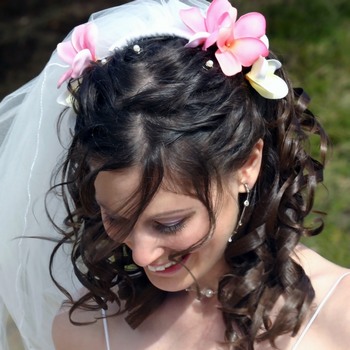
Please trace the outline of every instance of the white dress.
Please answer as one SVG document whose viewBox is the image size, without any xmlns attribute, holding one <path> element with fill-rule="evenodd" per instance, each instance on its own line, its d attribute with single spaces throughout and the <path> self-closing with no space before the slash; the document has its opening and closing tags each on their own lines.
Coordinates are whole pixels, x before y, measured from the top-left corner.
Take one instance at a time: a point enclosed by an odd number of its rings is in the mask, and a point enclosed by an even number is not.
<svg viewBox="0 0 350 350">
<path fill-rule="evenodd" d="M 340 276 L 333 285 L 327 293 L 317 308 L 308 322 L 292 347 L 291 350 L 297 350 L 299 345 L 301 344 L 308 331 L 319 314 L 336 289 L 339 284 L 346 276 L 350 275 L 350 271 Z M 107 318 L 105 318 L 106 314 L 105 315 L 105 310 L 102 310 L 103 322 L 104 331 L 106 346 L 106 350 L 111 350 L 110 344 L 110 340 L 108 326 Z"/>
</svg>

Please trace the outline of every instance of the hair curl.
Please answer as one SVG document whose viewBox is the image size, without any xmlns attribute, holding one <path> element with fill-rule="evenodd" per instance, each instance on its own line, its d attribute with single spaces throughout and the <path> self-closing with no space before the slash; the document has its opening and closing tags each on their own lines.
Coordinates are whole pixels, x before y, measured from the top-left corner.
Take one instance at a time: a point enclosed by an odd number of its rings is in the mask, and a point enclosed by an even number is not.
<svg viewBox="0 0 350 350">
<path fill-rule="evenodd" d="M 252 191 L 253 199 L 242 226 L 226 249 L 224 256 L 231 272 L 220 279 L 218 296 L 226 326 L 226 341 L 238 349 L 253 349 L 255 341 L 269 340 L 273 346 L 277 336 L 288 333 L 296 334 L 314 297 L 314 292 L 309 279 L 302 268 L 290 256 L 302 236 L 320 233 L 323 225 L 313 228 L 306 227 L 304 220 L 312 209 L 315 187 L 321 181 L 328 139 L 319 123 L 307 108 L 308 98 L 300 89 L 280 100 L 270 100 L 263 98 L 252 88 L 244 77 L 245 71 L 230 78 L 224 75 L 214 57 L 214 49 L 207 50 L 184 48 L 186 40 L 173 37 L 153 37 L 137 40 L 143 51 L 137 53 L 132 49 L 133 43 L 123 49 L 115 51 L 105 64 L 99 62 L 86 69 L 81 78 L 69 85 L 75 101 L 76 123 L 71 146 L 59 172 L 62 176 L 60 183 L 53 188 L 62 195 L 67 209 L 66 229 L 61 231 L 63 237 L 52 254 L 51 266 L 56 251 L 65 243 L 72 244 L 72 261 L 77 277 L 89 292 L 71 306 L 70 317 L 77 307 L 107 308 L 107 302 L 117 302 L 121 308 L 118 314 L 127 311 L 127 320 L 134 329 L 165 299 L 166 292 L 159 290 L 149 282 L 142 269 L 135 267 L 129 249 L 109 239 L 102 222 L 100 209 L 95 200 L 94 181 L 99 171 L 127 169 L 136 165 L 142 169 L 142 179 L 137 194 L 138 200 L 127 203 L 131 219 L 118 233 L 120 242 L 127 236 L 140 215 L 165 179 L 187 193 L 191 191 L 207 207 L 212 229 L 215 225 L 215 209 L 211 200 L 211 185 L 214 181 L 220 187 L 225 177 L 241 167 L 259 138 L 265 141 L 261 169 L 256 185 Z M 321 154 L 319 160 L 314 159 L 308 150 L 309 135 L 320 135 Z M 283 294 L 284 304 L 274 321 L 271 320 L 271 311 L 277 300 Z M 204 67 L 208 58 L 214 61 L 214 68 Z M 277 73 L 288 81 L 282 69 Z M 87 305 L 90 300 L 96 301 L 96 306 Z"/>
</svg>

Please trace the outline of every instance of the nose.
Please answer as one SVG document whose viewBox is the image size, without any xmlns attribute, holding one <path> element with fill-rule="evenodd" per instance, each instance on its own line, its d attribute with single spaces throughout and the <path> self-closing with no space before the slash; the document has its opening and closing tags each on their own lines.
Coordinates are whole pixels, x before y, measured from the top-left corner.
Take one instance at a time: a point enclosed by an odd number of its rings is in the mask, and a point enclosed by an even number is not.
<svg viewBox="0 0 350 350">
<path fill-rule="evenodd" d="M 161 257 L 165 255 L 165 250 L 161 243 L 160 239 L 149 233 L 134 229 L 133 231 L 125 241 L 124 243 L 132 250 L 132 255 L 134 263 L 141 267 L 145 267 L 153 263 Z"/>
</svg>

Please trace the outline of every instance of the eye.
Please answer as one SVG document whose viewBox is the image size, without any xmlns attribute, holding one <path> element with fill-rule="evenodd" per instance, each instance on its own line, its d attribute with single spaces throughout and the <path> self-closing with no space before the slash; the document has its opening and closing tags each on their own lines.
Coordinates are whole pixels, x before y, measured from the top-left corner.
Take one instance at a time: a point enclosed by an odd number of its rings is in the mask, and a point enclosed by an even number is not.
<svg viewBox="0 0 350 350">
<path fill-rule="evenodd" d="M 117 229 L 127 221 L 127 220 L 120 217 L 116 218 L 109 215 L 108 214 L 101 211 L 102 221 L 106 231 L 116 230 Z"/>
<path fill-rule="evenodd" d="M 156 222 L 154 223 L 154 227 L 158 232 L 166 234 L 174 234 L 182 230 L 185 226 L 186 219 L 182 219 L 177 221 L 169 223 L 164 223 Z"/>
</svg>

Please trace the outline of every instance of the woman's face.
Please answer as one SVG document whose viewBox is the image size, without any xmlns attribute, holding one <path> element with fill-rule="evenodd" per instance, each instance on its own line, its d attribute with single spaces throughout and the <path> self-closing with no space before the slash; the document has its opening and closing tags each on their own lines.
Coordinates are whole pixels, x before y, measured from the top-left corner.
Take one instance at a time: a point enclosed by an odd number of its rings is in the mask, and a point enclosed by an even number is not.
<svg viewBox="0 0 350 350">
<path fill-rule="evenodd" d="M 132 251 L 133 260 L 139 266 L 143 267 L 149 279 L 157 288 L 167 291 L 178 291 L 190 287 L 194 282 L 193 278 L 182 265 L 169 260 L 169 256 L 174 253 L 185 250 L 195 244 L 208 234 L 210 227 L 207 209 L 199 200 L 191 196 L 172 192 L 161 187 L 139 218 L 130 234 L 124 242 Z M 223 256 L 228 240 L 235 228 L 238 210 L 237 198 L 238 194 L 238 181 L 232 180 L 225 190 L 216 208 L 216 227 L 210 239 L 190 253 L 180 258 L 194 276 L 201 287 L 217 288 L 218 278 L 227 271 Z M 140 175 L 137 169 L 130 169 L 122 172 L 100 172 L 95 180 L 96 199 L 100 206 L 103 222 L 108 235 L 113 239 L 117 239 L 118 231 L 118 224 L 129 219 L 123 211 L 123 204 L 132 196 L 140 181 Z M 213 194 L 213 204 L 217 196 Z"/>
</svg>

